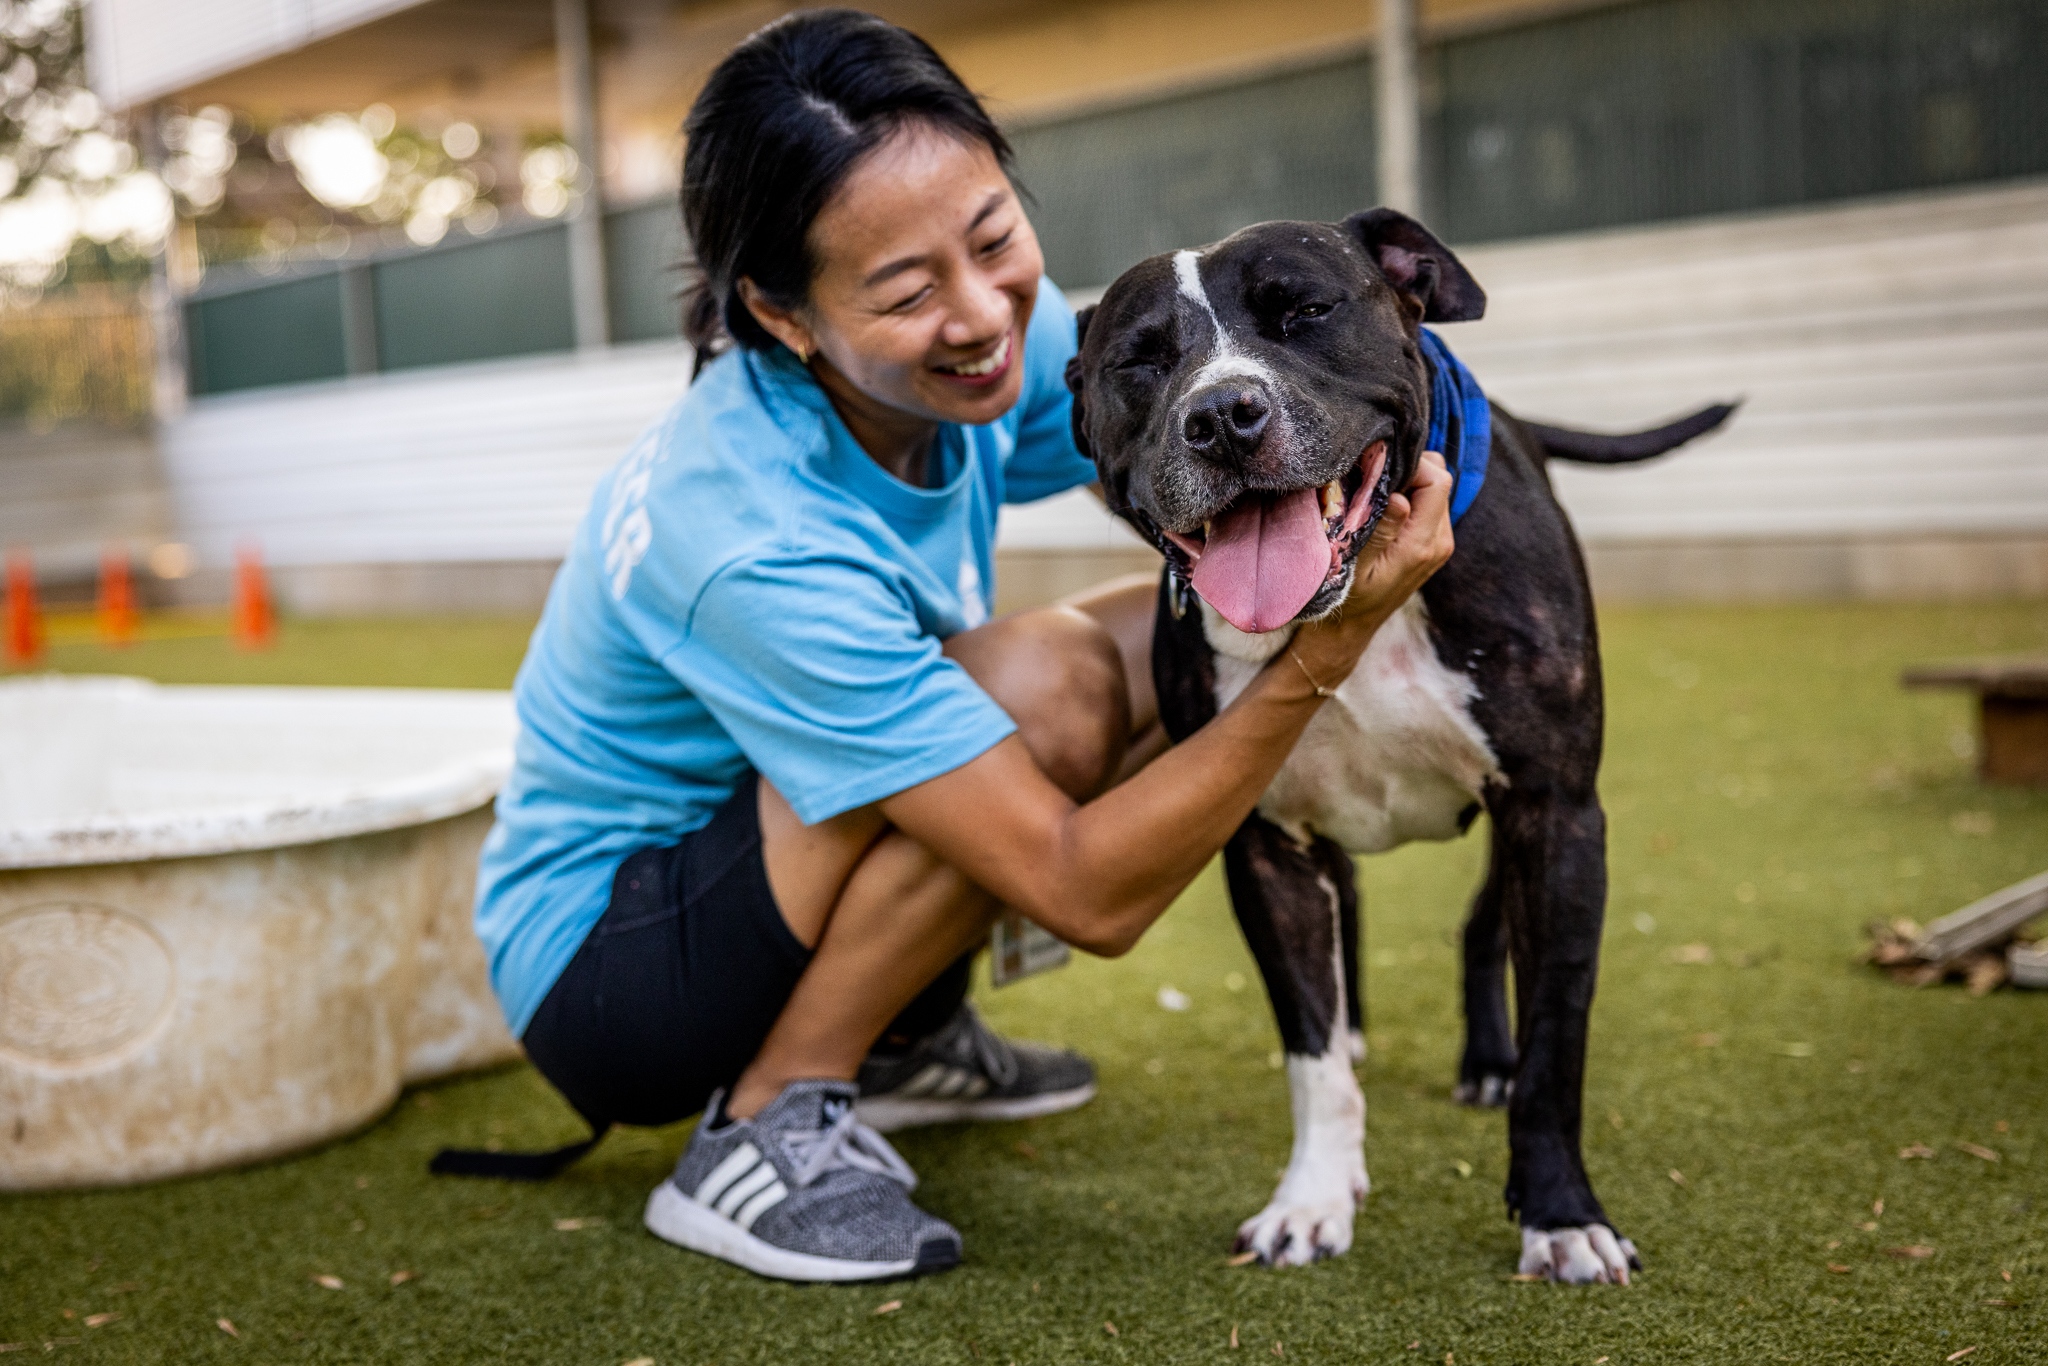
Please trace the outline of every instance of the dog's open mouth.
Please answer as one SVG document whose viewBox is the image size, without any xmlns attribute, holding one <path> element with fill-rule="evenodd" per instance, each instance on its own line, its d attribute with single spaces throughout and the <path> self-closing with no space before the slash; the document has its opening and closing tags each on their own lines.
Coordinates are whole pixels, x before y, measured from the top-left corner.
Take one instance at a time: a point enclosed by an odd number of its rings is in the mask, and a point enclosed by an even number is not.
<svg viewBox="0 0 2048 1366">
<path fill-rule="evenodd" d="M 1193 534 L 1162 532 L 1185 557 L 1190 582 L 1198 594 L 1238 629 L 1257 634 L 1275 630 L 1293 620 L 1325 587 L 1338 581 L 1384 509 L 1391 491 L 1387 442 L 1383 439 L 1370 444 L 1349 472 L 1328 484 L 1285 492 L 1247 491 Z"/>
</svg>

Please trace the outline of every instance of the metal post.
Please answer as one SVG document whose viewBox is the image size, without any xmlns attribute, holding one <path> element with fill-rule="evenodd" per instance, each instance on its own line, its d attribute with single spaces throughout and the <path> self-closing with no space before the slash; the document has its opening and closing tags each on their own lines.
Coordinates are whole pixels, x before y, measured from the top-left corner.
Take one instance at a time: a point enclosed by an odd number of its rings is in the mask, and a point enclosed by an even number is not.
<svg viewBox="0 0 2048 1366">
<path fill-rule="evenodd" d="M 375 373 L 379 367 L 373 267 L 368 262 L 354 262 L 343 266 L 338 273 L 337 286 L 341 293 L 341 317 L 346 372 L 351 375 Z"/>
<path fill-rule="evenodd" d="M 174 255 L 182 249 L 182 227 L 175 210 L 160 251 L 151 259 L 148 301 L 154 345 L 154 368 L 152 380 L 152 408 L 157 421 L 170 421 L 186 410 L 189 381 L 180 292 L 175 275 Z M 159 127 L 160 110 L 151 107 L 138 113 L 140 139 L 145 166 L 160 174 L 166 158 Z"/>
<path fill-rule="evenodd" d="M 554 0 L 557 59 L 565 137 L 581 165 L 579 171 L 580 194 L 567 223 L 574 332 L 578 349 L 602 348 L 610 342 L 603 234 L 602 173 L 594 64 L 587 0 Z"/>
<path fill-rule="evenodd" d="M 1421 123 L 1418 72 L 1415 0 L 1380 0 L 1378 41 L 1376 46 L 1377 108 L 1377 151 L 1380 204 L 1415 216 L 1421 212 L 1420 159 Z"/>
</svg>

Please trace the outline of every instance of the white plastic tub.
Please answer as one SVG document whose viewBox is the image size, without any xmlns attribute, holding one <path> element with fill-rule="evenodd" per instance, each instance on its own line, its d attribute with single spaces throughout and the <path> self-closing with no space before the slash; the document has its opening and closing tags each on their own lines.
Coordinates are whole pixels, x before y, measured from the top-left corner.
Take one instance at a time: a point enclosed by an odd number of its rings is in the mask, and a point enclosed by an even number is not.
<svg viewBox="0 0 2048 1366">
<path fill-rule="evenodd" d="M 121 678 L 37 678 L 0 682 L 0 1189 L 130 1183 L 286 1153 L 355 1128 L 380 1115 L 406 1084 L 515 1057 L 468 920 L 477 850 L 490 822 L 489 804 L 509 768 L 515 721 L 507 694 L 441 690 L 167 687 Z"/>
</svg>

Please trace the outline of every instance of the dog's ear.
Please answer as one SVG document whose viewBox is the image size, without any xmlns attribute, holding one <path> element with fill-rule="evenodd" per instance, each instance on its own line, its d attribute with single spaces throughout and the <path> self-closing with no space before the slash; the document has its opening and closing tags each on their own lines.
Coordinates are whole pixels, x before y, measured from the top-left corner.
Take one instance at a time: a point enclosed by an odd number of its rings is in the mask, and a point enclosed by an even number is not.
<svg viewBox="0 0 2048 1366">
<path fill-rule="evenodd" d="M 1075 317 L 1077 328 L 1077 352 L 1067 363 L 1064 373 L 1065 383 L 1073 399 L 1071 420 L 1074 443 L 1082 455 L 1092 461 L 1095 457 L 1087 438 L 1083 391 L 1084 387 L 1080 348 L 1085 341 L 1086 332 L 1097 307 L 1091 303 L 1079 311 Z"/>
<path fill-rule="evenodd" d="M 1480 286 L 1447 247 L 1417 221 L 1392 209 L 1378 208 L 1352 215 L 1343 225 L 1361 241 L 1391 285 L 1418 310 L 1423 322 L 1459 322 L 1479 319 L 1484 314 L 1486 298 Z"/>
</svg>

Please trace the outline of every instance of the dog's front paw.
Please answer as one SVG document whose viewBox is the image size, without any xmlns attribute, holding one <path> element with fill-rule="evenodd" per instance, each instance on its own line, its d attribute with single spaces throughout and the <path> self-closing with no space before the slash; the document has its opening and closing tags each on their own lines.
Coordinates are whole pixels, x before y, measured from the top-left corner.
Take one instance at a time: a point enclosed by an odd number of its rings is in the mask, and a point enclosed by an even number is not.
<svg viewBox="0 0 2048 1366">
<path fill-rule="evenodd" d="M 1518 1270 L 1520 1275 L 1532 1275 L 1567 1284 L 1628 1284 L 1630 1268 L 1641 1270 L 1642 1263 L 1632 1242 L 1618 1235 L 1606 1225 L 1594 1224 L 1585 1226 L 1522 1231 L 1523 1248 Z"/>
<path fill-rule="evenodd" d="M 1348 1196 L 1342 1200 L 1311 1203 L 1284 1203 L 1279 1196 L 1258 1214 L 1242 1223 L 1233 1246 L 1238 1253 L 1253 1252 L 1263 1266 L 1302 1266 L 1347 1252 L 1352 1242 L 1355 1202 Z"/>
</svg>

